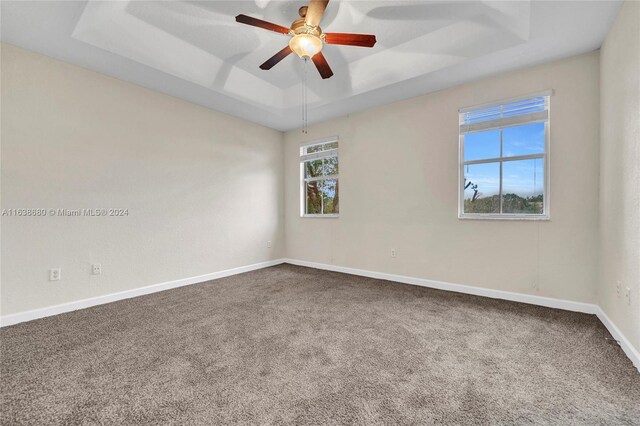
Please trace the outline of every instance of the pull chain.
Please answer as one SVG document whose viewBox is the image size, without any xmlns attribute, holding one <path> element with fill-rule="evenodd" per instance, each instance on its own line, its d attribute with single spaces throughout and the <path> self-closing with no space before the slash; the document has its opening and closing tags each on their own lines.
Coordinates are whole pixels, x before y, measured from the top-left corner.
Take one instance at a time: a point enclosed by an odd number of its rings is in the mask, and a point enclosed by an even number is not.
<svg viewBox="0 0 640 426">
<path fill-rule="evenodd" d="M 302 96 L 302 134 L 308 134 L 307 127 L 307 69 L 307 64 L 308 58 L 306 57 L 304 58 L 303 73 Z"/>
</svg>

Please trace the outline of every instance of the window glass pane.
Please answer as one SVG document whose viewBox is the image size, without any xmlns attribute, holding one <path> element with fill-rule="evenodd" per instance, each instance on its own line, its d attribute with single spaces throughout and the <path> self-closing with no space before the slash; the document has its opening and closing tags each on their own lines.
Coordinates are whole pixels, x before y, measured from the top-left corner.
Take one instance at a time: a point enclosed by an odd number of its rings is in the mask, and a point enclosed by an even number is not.
<svg viewBox="0 0 640 426">
<path fill-rule="evenodd" d="M 338 141 L 333 141 L 329 142 L 322 142 L 310 145 L 305 145 L 300 147 L 301 157 L 312 153 L 311 157 L 317 156 L 321 158 L 305 160 L 301 159 L 302 165 L 303 191 L 304 203 L 303 214 L 310 215 L 338 214 L 339 210 L 338 184 L 339 162 L 337 153 L 338 145 Z M 337 151 L 329 153 L 332 149 Z"/>
<path fill-rule="evenodd" d="M 315 152 L 319 152 L 323 150 L 322 145 L 323 144 L 318 144 L 320 145 L 312 145 L 305 147 L 305 154 L 313 153 Z"/>
<path fill-rule="evenodd" d="M 322 176 L 323 174 L 323 162 L 322 158 L 317 160 L 309 160 L 304 163 L 304 177 L 307 178 Z"/>
<path fill-rule="evenodd" d="M 500 169 L 500 162 L 492 163 L 469 165 L 465 165 L 464 213 L 500 213 L 499 191 Z"/>
<path fill-rule="evenodd" d="M 500 129 L 481 132 L 469 133 L 464 136 L 464 161 L 476 160 L 481 159 L 496 158 L 500 157 Z"/>
<path fill-rule="evenodd" d="M 306 207 L 306 214 L 322 214 L 322 196 L 320 188 L 321 188 L 322 181 L 314 181 L 305 183 Z"/>
<path fill-rule="evenodd" d="M 479 122 L 487 121 L 500 118 L 502 113 L 500 105 L 486 108 L 480 110 L 470 111 L 463 114 L 463 118 L 462 122 L 468 124 Z"/>
<path fill-rule="evenodd" d="M 543 214 L 544 180 L 544 163 L 543 159 L 533 159 L 531 160 L 509 161 L 503 162 L 503 213 L 518 214 Z"/>
<path fill-rule="evenodd" d="M 471 110 L 461 114 L 460 119 L 460 124 L 469 124 L 493 120 L 506 117 L 510 117 L 538 112 L 546 110 L 548 102 L 546 97 L 534 97 L 536 98 L 523 99 L 499 105 L 495 105 Z"/>
<path fill-rule="evenodd" d="M 545 123 L 535 123 L 518 126 L 508 127 L 503 129 L 503 157 L 506 157 L 544 153 L 545 147 Z"/>
<path fill-rule="evenodd" d="M 337 175 L 338 173 L 338 157 L 331 157 L 324 159 L 324 175 Z"/>
<path fill-rule="evenodd" d="M 520 115 L 543 111 L 546 109 L 546 103 L 544 97 L 537 97 L 518 101 L 509 103 L 503 105 L 503 117 L 507 117 Z"/>
<path fill-rule="evenodd" d="M 323 149 L 323 150 L 327 150 L 336 149 L 338 148 L 338 142 L 337 141 L 333 142 L 324 144 Z"/>
<path fill-rule="evenodd" d="M 322 185 L 323 201 L 323 213 L 328 214 L 335 214 L 339 213 L 338 180 L 325 180 Z"/>
</svg>

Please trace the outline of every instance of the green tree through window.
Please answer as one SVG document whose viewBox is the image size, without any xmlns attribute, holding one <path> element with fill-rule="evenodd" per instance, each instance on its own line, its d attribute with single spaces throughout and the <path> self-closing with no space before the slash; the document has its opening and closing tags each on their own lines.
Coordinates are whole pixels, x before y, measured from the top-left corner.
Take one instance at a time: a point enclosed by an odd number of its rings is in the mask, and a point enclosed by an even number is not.
<svg viewBox="0 0 640 426">
<path fill-rule="evenodd" d="M 302 214 L 306 216 L 329 215 L 337 215 L 339 211 L 339 182 L 338 143 L 337 139 L 330 139 L 301 147 L 301 168 L 304 205 Z"/>
</svg>

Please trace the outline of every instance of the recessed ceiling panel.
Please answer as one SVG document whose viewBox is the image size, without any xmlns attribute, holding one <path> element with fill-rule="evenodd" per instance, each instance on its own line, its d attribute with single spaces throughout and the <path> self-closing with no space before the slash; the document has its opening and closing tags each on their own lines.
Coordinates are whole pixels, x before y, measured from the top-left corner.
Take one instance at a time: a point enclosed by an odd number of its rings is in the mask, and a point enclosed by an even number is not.
<svg viewBox="0 0 640 426">
<path fill-rule="evenodd" d="M 330 1 L 320 25 L 324 32 L 338 32 L 375 34 L 378 42 L 372 49 L 326 44 L 322 51 L 335 74 L 330 79 L 322 80 L 314 66 L 291 54 L 267 72 L 258 66 L 289 43 L 289 36 L 238 23 L 234 19 L 237 14 L 244 14 L 288 27 L 298 16 L 298 8 L 307 2 L 266 0 L 238 1 L 90 1 L 2 1 L 2 40 L 32 50 L 39 52 L 281 130 L 298 127 L 304 75 L 308 81 L 309 120 L 315 122 L 383 103 L 421 94 L 489 75 L 589 51 L 599 47 L 620 6 L 620 1 L 543 2 L 539 1 Z"/>
<path fill-rule="evenodd" d="M 246 102 L 257 103 L 262 107 L 282 109 L 283 102 L 282 90 L 257 76 L 232 63 L 234 56 L 224 53 L 230 49 L 221 49 L 225 42 L 240 46 L 242 44 L 265 45 L 255 33 L 239 31 L 239 26 L 226 15 L 204 10 L 188 3 L 178 4 L 182 7 L 167 8 L 163 5 L 173 2 L 92 1 L 88 2 L 72 34 L 73 38 L 146 65 L 157 70 L 213 90 L 223 91 Z M 198 37 L 197 31 L 204 27 L 211 36 L 214 31 L 224 35 L 228 40 L 218 36 L 214 43 L 207 43 L 205 36 Z M 239 49 L 238 54 L 247 53 L 246 49 Z"/>
</svg>

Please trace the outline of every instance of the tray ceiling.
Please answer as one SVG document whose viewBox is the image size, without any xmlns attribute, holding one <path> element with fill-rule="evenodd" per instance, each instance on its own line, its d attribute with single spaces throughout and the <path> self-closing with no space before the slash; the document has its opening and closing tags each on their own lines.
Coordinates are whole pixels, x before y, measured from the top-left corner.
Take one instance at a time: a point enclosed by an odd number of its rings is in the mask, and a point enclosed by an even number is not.
<svg viewBox="0 0 640 426">
<path fill-rule="evenodd" d="M 298 1 L 89 1 L 2 1 L 2 40 L 44 54 L 281 130 L 286 130 L 300 126 L 301 84 L 305 70 L 305 62 L 292 54 L 268 72 L 257 67 L 288 43 L 288 36 L 236 23 L 233 17 L 242 13 L 287 26 L 297 17 L 297 9 L 307 3 Z M 323 52 L 335 74 L 331 79 L 322 80 L 311 62 L 307 66 L 310 122 L 316 122 L 381 104 L 426 93 L 478 78 L 597 49 L 601 44 L 620 6 L 618 1 L 595 2 L 479 1 L 342 1 L 332 0 L 321 24 L 325 32 L 376 33 L 378 43 L 371 49 L 326 44 Z"/>
</svg>

